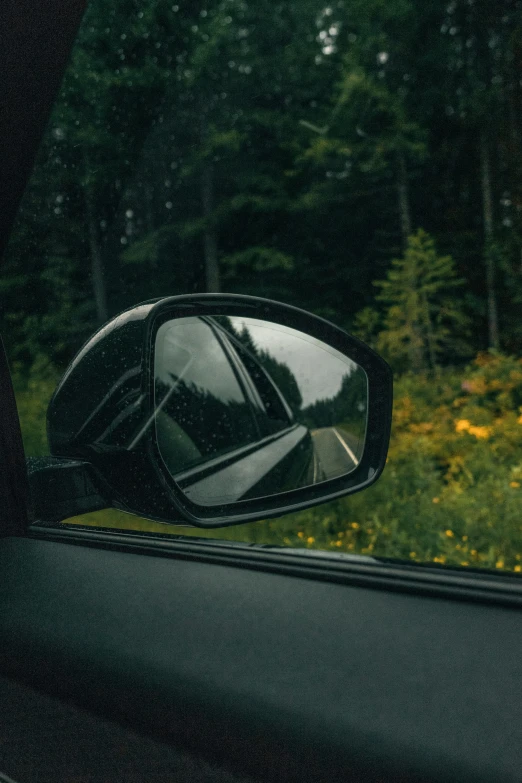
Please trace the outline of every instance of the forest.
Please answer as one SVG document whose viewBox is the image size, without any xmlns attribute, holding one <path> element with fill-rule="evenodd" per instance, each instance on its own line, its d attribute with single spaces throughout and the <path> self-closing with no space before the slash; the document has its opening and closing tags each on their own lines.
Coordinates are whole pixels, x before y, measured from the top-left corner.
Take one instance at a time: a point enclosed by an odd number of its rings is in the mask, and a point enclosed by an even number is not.
<svg viewBox="0 0 522 783">
<path fill-rule="evenodd" d="M 45 452 L 44 413 L 53 384 L 93 329 L 123 309 L 151 297 L 208 291 L 223 291 L 270 297 L 320 314 L 368 342 L 390 362 L 395 373 L 394 431 L 388 466 L 381 481 L 369 491 L 302 516 L 226 530 L 228 537 L 435 561 L 521 570 L 522 523 L 522 0 L 285 0 L 148 0 L 91 0 L 22 205 L 0 279 L 0 328 L 14 373 L 28 454 Z"/>
</svg>

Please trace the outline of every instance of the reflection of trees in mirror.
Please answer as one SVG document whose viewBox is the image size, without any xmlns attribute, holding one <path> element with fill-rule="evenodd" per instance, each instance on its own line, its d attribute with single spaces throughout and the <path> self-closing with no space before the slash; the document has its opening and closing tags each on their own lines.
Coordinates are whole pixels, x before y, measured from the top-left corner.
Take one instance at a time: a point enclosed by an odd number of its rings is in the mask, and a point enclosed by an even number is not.
<svg viewBox="0 0 522 783">
<path fill-rule="evenodd" d="M 258 352 L 258 359 L 263 367 L 268 373 L 285 398 L 293 412 L 299 420 L 299 414 L 302 404 L 302 397 L 298 383 L 292 371 L 287 365 L 271 356 L 267 351 L 263 350 Z"/>
<path fill-rule="evenodd" d="M 156 419 L 156 428 L 160 452 L 169 470 L 173 475 L 188 468 L 257 440 L 259 436 L 253 416 L 247 403 L 234 400 L 223 401 L 210 392 L 194 384 L 173 378 L 174 389 L 157 378 L 155 388 L 155 398 L 161 410 Z M 168 395 L 168 402 L 161 406 L 161 401 Z"/>
<path fill-rule="evenodd" d="M 265 349 L 259 349 L 256 345 L 254 339 L 245 324 L 241 330 L 237 330 L 228 316 L 219 316 L 214 319 L 260 363 L 263 368 L 268 374 L 287 402 L 297 419 L 302 405 L 302 397 L 297 379 L 288 365 L 276 359 Z"/>
<path fill-rule="evenodd" d="M 347 372 L 342 381 L 341 387 L 336 395 L 319 400 L 303 409 L 302 414 L 303 421 L 310 429 L 343 425 L 359 436 L 364 436 L 366 425 L 367 403 L 367 379 L 363 370 L 358 369 L 353 372 Z"/>
</svg>

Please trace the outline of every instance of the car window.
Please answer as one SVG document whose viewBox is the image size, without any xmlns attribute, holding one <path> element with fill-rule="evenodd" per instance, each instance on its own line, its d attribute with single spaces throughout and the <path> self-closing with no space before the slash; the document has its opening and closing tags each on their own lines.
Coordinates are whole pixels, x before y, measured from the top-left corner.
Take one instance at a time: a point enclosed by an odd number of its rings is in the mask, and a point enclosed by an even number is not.
<svg viewBox="0 0 522 783">
<path fill-rule="evenodd" d="M 278 390 L 269 374 L 247 349 L 236 341 L 234 348 L 255 391 L 255 396 L 261 411 L 261 424 L 266 434 L 281 430 L 291 425 L 292 421 L 291 410 Z"/>
<path fill-rule="evenodd" d="M 9 246 L 0 287 L 0 327 L 13 369 L 27 455 L 46 453 L 45 412 L 52 391 L 75 352 L 100 324 L 125 308 L 149 298 L 202 291 L 252 294 L 287 302 L 331 320 L 372 346 L 393 366 L 395 380 L 393 430 L 387 466 L 380 480 L 367 491 L 286 518 L 209 531 L 162 525 L 108 510 L 69 521 L 77 524 L 213 537 L 397 558 L 414 562 L 522 572 L 522 5 L 520 0 L 363 0 L 257 0 L 175 0 L 90 0 Z M 201 325 L 201 342 L 213 345 L 227 384 L 217 389 L 193 356 L 192 394 L 208 392 L 207 403 L 221 407 L 223 423 L 214 454 L 224 454 L 239 430 L 244 443 L 278 429 L 298 410 L 267 361 L 259 373 L 246 344 L 214 340 L 210 327 Z M 175 422 L 167 405 L 158 414 L 182 465 L 195 465 L 204 456 L 195 421 Z M 176 374 L 188 363 L 187 344 L 172 346 Z"/>
<path fill-rule="evenodd" d="M 247 400 L 232 365 L 211 325 L 198 318 L 191 318 L 163 325 L 157 334 L 155 357 L 155 422 L 159 451 L 172 475 L 258 440 L 260 436 L 251 406 Z M 212 422 L 212 433 L 208 432 L 208 422 Z"/>
</svg>

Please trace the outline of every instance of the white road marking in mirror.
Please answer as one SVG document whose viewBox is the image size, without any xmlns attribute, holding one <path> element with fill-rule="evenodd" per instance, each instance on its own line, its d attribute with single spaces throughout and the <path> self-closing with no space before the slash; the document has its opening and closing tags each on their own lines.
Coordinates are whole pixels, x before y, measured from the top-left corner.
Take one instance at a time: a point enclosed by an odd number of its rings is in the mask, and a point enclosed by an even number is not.
<svg viewBox="0 0 522 783">
<path fill-rule="evenodd" d="M 318 463 L 317 456 L 314 449 L 313 458 L 313 475 L 312 484 L 316 484 L 317 482 L 318 468 Z"/>
<path fill-rule="evenodd" d="M 356 466 L 358 467 L 359 461 L 356 457 L 353 452 L 342 437 L 339 434 L 336 429 L 337 428 L 332 427 L 332 430 L 350 457 L 353 461 Z"/>
</svg>

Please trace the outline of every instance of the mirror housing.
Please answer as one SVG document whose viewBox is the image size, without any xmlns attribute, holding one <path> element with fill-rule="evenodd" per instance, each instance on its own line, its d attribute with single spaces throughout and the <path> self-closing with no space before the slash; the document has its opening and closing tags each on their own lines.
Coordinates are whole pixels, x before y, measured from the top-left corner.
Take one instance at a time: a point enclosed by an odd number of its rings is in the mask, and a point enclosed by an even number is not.
<svg viewBox="0 0 522 783">
<path fill-rule="evenodd" d="M 217 527 L 279 516 L 338 498 L 366 488 L 376 481 L 384 468 L 390 435 L 392 398 L 392 373 L 385 361 L 360 341 L 323 319 L 290 306 L 259 298 L 237 295 L 206 294 L 171 297 L 144 303 L 123 312 L 96 332 L 75 357 L 58 386 L 48 408 L 48 435 L 53 464 L 46 467 L 41 461 L 30 472 L 38 521 L 57 522 L 69 516 L 106 507 L 112 507 L 157 521 L 206 527 Z M 361 453 L 346 472 L 322 480 L 267 494 L 248 496 L 229 502 L 202 504 L 196 494 L 185 491 L 167 468 L 158 444 L 156 421 L 160 406 L 155 398 L 155 356 L 156 336 L 163 325 L 177 319 L 197 319 L 214 325 L 223 317 L 267 322 L 288 333 L 300 333 L 312 344 L 318 344 L 363 370 L 367 380 L 366 425 Z M 45 489 L 49 485 L 60 486 L 56 476 L 60 466 L 74 479 L 65 482 L 61 497 L 51 502 Z M 304 425 L 289 420 L 288 426 L 295 431 Z M 208 421 L 209 432 L 215 422 Z"/>
</svg>

